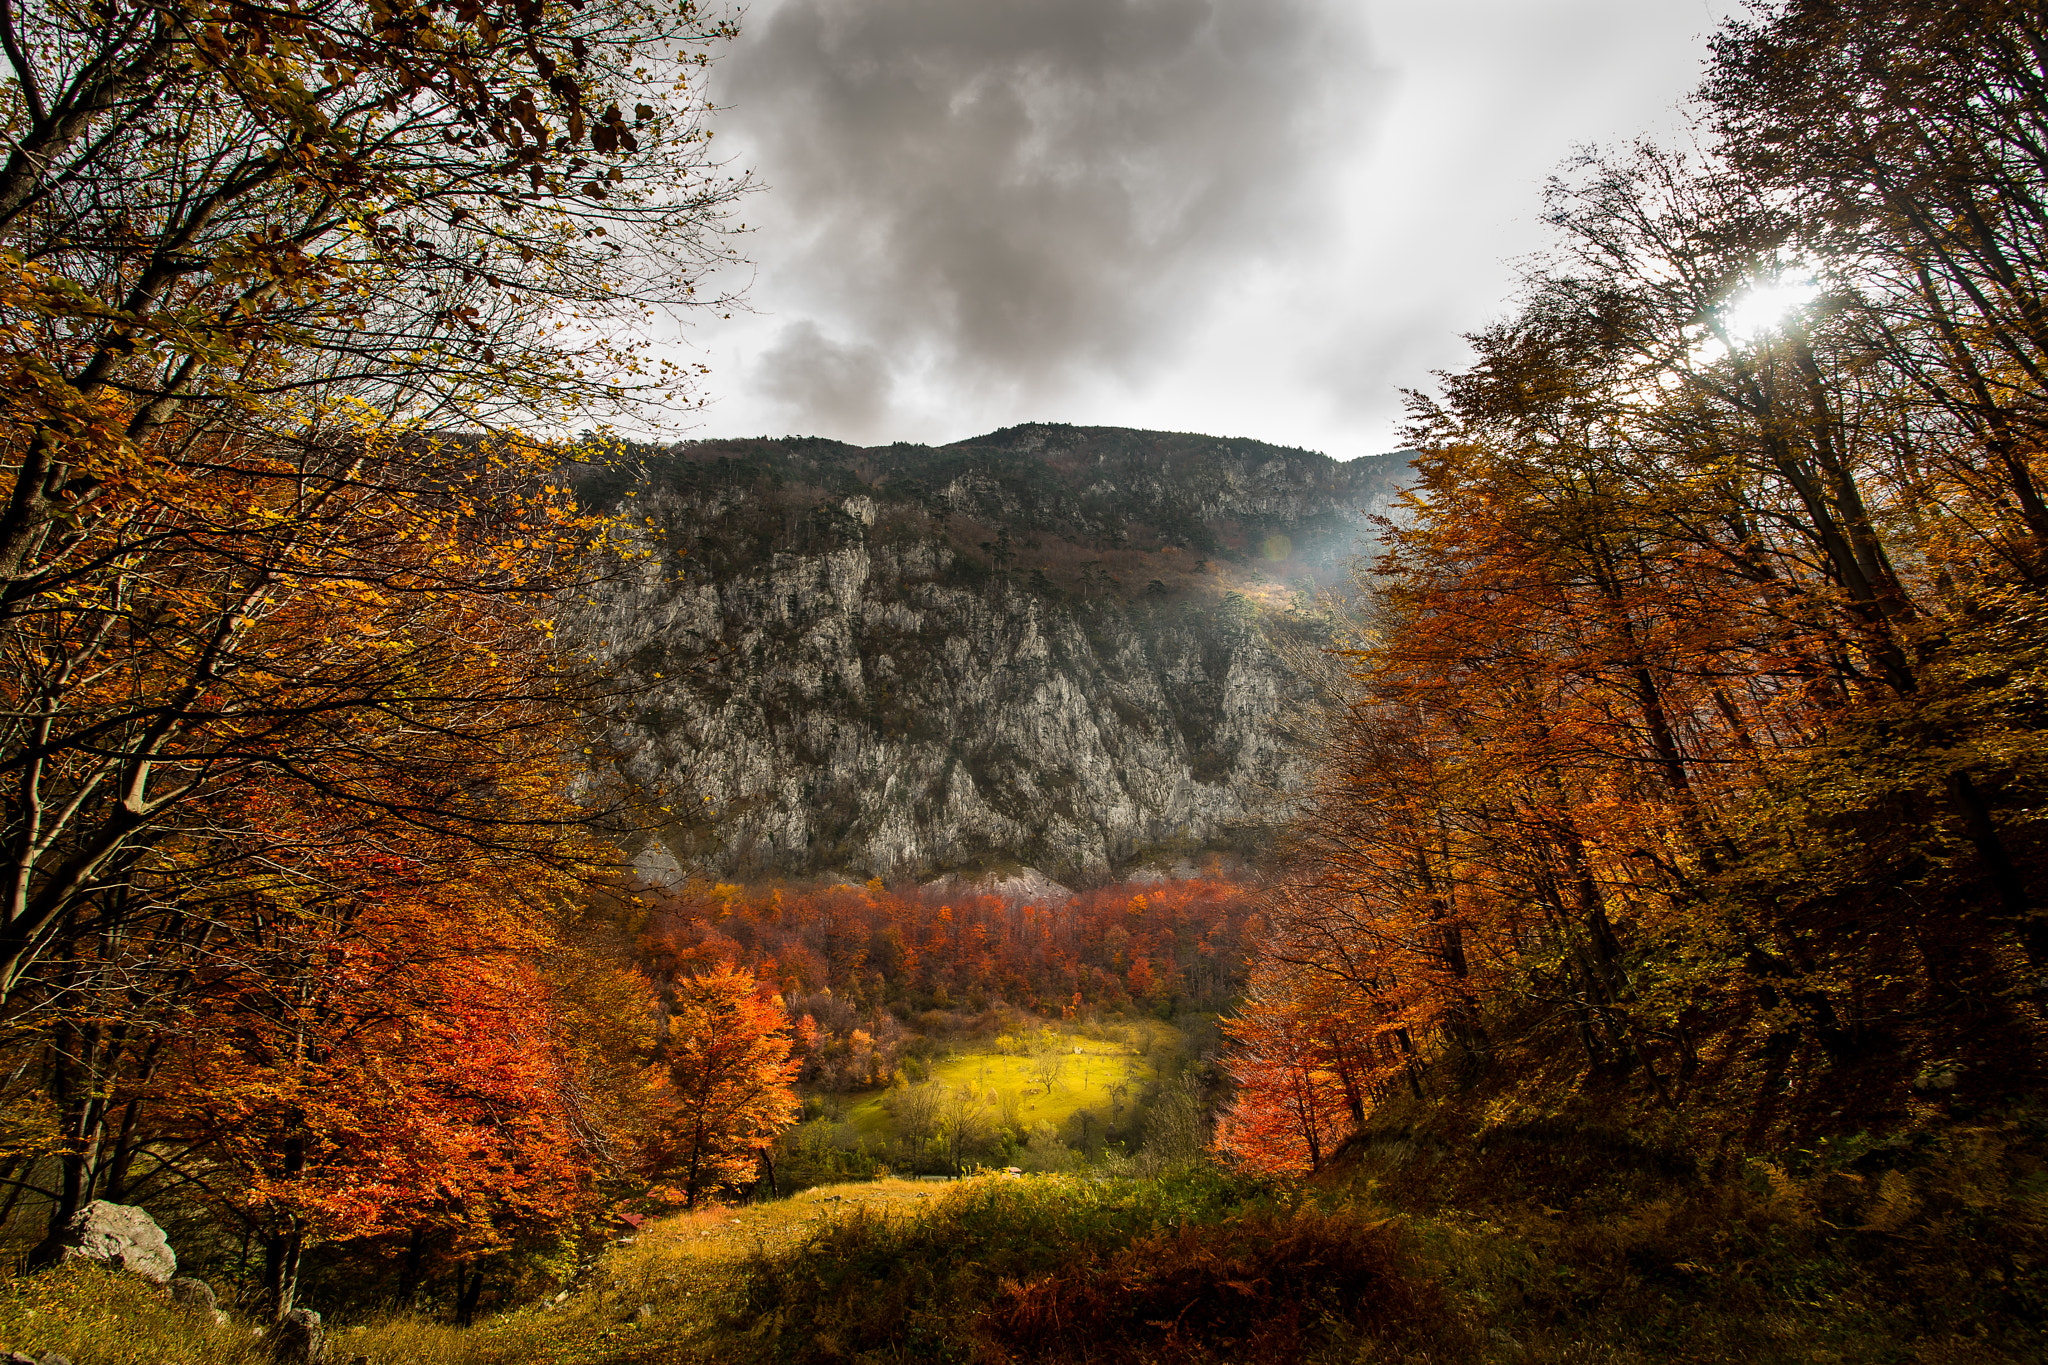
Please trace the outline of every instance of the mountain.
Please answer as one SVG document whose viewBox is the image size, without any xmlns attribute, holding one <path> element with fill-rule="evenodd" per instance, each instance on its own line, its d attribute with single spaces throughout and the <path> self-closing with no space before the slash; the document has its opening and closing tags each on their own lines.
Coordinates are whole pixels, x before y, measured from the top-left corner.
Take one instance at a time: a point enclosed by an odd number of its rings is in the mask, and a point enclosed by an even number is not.
<svg viewBox="0 0 2048 1365">
<path fill-rule="evenodd" d="M 656 880 L 686 867 L 724 877 L 827 875 L 919 877 L 1039 868 L 1065 881 L 1094 881 L 1215 851 L 1253 853 L 1277 816 L 1273 798 L 1298 782 L 1304 760 L 1282 748 L 1269 724 L 1304 688 L 1268 637 L 1328 630 L 1306 598 L 1337 581 L 1394 501 L 1408 458 L 1401 453 L 1340 463 L 1309 451 L 1195 435 L 1032 423 L 946 446 L 856 447 L 818 439 L 703 441 L 633 452 L 579 470 L 584 501 L 614 511 L 646 556 L 589 600 L 579 622 L 602 659 L 645 691 L 604 741 L 626 775 L 677 813 L 638 865 Z"/>
</svg>

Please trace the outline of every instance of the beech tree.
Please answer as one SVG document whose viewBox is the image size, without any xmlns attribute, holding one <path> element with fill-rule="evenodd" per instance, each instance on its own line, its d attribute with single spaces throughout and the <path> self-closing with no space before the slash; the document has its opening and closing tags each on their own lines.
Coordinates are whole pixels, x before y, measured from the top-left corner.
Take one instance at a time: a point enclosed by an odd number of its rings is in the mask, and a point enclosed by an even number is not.
<svg viewBox="0 0 2048 1365">
<path fill-rule="evenodd" d="M 779 1001 L 764 999 L 752 974 L 742 968 L 723 965 L 677 983 L 666 1045 L 666 1082 L 660 1119 L 659 1162 L 662 1170 L 681 1183 L 687 1206 L 718 1186 L 743 1181 L 754 1171 L 775 1136 L 798 1113 L 793 1087 L 799 1064 L 792 1056 L 788 1016 Z"/>
<path fill-rule="evenodd" d="M 1270 978 L 1254 987 L 1254 994 L 1228 1023 L 1226 1032 L 1232 1043 L 1232 1069 L 1239 1095 L 1218 1118 L 1216 1147 L 1260 1171 L 1316 1171 L 1344 1133 L 1344 1102 L 1341 1085 L 1328 1056 L 1312 1035 L 1311 1015 L 1280 995 L 1285 985 Z"/>
<path fill-rule="evenodd" d="M 108 6 L 26 5 L 0 10 L 0 112 L 13 148 L 0 174 L 0 742 L 0 1002 L 34 1122 L 3 1158 L 9 1177 L 47 1187 L 53 1226 L 94 1195 L 189 1179 L 208 1163 L 242 1172 L 276 1259 L 269 1290 L 282 1312 L 304 1235 L 352 1235 L 424 1206 L 391 1194 L 339 1212 L 321 1193 L 317 1152 L 403 1151 L 421 1191 L 461 1192 L 468 1246 L 490 1245 L 484 1224 L 576 1207 L 560 1190 L 530 1200 L 431 1141 L 405 1106 L 443 1103 L 460 1126 L 449 1052 L 466 1041 L 537 1068 L 555 1044 L 460 999 L 433 961 L 497 962 L 507 941 L 535 945 L 609 858 L 584 832 L 597 810 L 564 764 L 605 692 L 552 627 L 561 596 L 606 570 L 605 527 L 580 515 L 553 476 L 560 448 L 534 436 L 678 392 L 679 379 L 619 340 L 649 308 L 687 306 L 721 246 L 721 215 L 741 185 L 706 160 L 693 71 L 728 30 L 685 3 L 341 5 L 321 8 L 143 2 Z M 196 1086 L 272 1091 L 235 1130 L 195 1124 Z M 415 911 L 480 934 L 467 948 L 393 908 L 401 888 Z M 602 1125 L 546 1106 L 577 1136 L 562 1152 L 603 1149 Z M 514 926 L 468 914 L 452 890 L 466 887 Z M 431 1023 L 444 1012 L 488 1031 L 465 1039 Z M 372 980 L 392 993 L 381 1005 L 352 992 Z M 361 1112 L 335 1110 L 357 1080 Z"/>
<path fill-rule="evenodd" d="M 0 170 L 0 287 L 8 376 L 0 419 L 17 454 L 0 523 L 0 621 L 61 580 L 81 537 L 153 487 L 174 453 L 147 458 L 137 444 L 166 425 L 182 430 L 252 411 L 272 430 L 303 436 L 345 415 L 441 429 L 556 421 L 672 387 L 678 376 L 640 365 L 611 329 L 651 308 L 687 305 L 718 248 L 719 217 L 740 186 L 708 162 L 685 74 L 728 29 L 681 2 L 338 4 L 319 8 L 134 0 L 105 7 L 31 3 L 0 15 L 0 44 L 12 76 L 0 95 L 14 150 Z"/>
<path fill-rule="evenodd" d="M 1329 1143 L 1301 1126 L 1305 1078 L 1325 1074 L 1370 1104 L 1397 1086 L 1416 1098 L 1507 1055 L 1576 1058 L 1593 1082 L 1673 1106 L 1744 1075 L 1759 1134 L 1784 1100 L 1852 1066 L 1904 1086 L 1901 1058 L 1967 1055 L 1987 1086 L 2038 1067 L 2048 876 L 2039 817 L 2048 755 L 2032 690 L 2042 667 L 2038 495 L 2045 400 L 2038 327 L 2047 106 L 2039 16 L 2011 5 L 1788 2 L 1724 29 L 1705 96 L 1712 143 L 1684 156 L 1645 146 L 1576 161 L 1552 188 L 1548 215 L 1560 238 L 1507 321 L 1472 337 L 1476 363 L 1413 404 L 1416 484 L 1340 659 L 1349 676 L 1319 735 L 1323 768 L 1293 841 L 1298 873 L 1275 893 L 1232 1068 L 1244 1114 L 1267 1122 L 1281 1164 L 1312 1165 Z"/>
</svg>

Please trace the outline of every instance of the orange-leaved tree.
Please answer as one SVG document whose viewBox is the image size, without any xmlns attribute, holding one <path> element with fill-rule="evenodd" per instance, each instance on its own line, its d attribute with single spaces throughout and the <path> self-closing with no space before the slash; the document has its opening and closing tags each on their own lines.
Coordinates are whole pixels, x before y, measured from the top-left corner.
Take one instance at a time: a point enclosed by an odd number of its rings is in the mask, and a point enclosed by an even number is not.
<svg viewBox="0 0 2048 1365">
<path fill-rule="evenodd" d="M 564 780 L 557 745 L 525 753 L 507 743 L 477 778 L 493 785 L 497 818 L 526 830 L 487 841 L 343 802 L 323 803 L 286 790 L 254 788 L 237 805 L 243 836 L 264 852 L 268 872 L 219 883 L 203 879 L 175 903 L 189 914 L 204 910 L 209 931 L 201 943 L 152 941 L 158 965 L 118 958 L 100 965 L 133 981 L 162 980 L 162 998 L 144 1019 L 153 1068 L 110 1073 L 131 1119 L 104 1157 L 88 1149 L 79 1162 L 85 1188 L 147 1192 L 196 1181 L 263 1246 L 265 1299 L 275 1314 L 290 1310 L 301 1256 L 314 1243 L 403 1236 L 440 1259 L 466 1264 L 572 1223 L 587 1206 L 600 1171 L 635 1161 L 602 1073 L 616 1061 L 592 1056 L 570 1030 L 585 1023 L 557 983 L 586 985 L 597 970 L 544 971 L 539 964 L 563 955 L 558 924 L 602 850 L 564 821 L 545 794 Z M 401 808 L 423 794 L 386 786 L 384 800 Z"/>
<path fill-rule="evenodd" d="M 779 999 L 763 995 L 752 974 L 741 967 L 722 965 L 675 983 L 665 1046 L 666 1083 L 661 1105 L 658 1153 L 661 1169 L 680 1184 L 687 1204 L 724 1184 L 741 1181 L 757 1169 L 776 1133 L 793 1121 L 798 1109 L 793 1086 L 800 1063 L 793 1055 L 789 1019 Z"/>
<path fill-rule="evenodd" d="M 1335 1145 L 1349 1131 L 1345 1076 L 1331 1045 L 1331 1030 L 1318 1027 L 1319 1018 L 1291 995 L 1282 975 L 1265 973 L 1255 978 L 1251 996 L 1224 1027 L 1231 1044 L 1229 1067 L 1237 1095 L 1217 1120 L 1216 1148 L 1256 1170 L 1280 1173 L 1318 1170 Z"/>
<path fill-rule="evenodd" d="M 1289 983 L 1246 1015 L 1284 1010 L 1290 1037 L 1316 1038 L 1332 1020 L 1361 1043 L 1385 1035 L 1410 1045 L 1409 1091 L 1423 1098 L 1439 1070 L 1516 1084 L 1543 1069 L 1500 1063 L 1539 1057 L 1623 1102 L 1739 1109 L 1754 1141 L 1790 1106 L 1853 1083 L 1864 1095 L 1956 1061 L 1985 1098 L 2035 1083 L 2048 1061 L 2048 825 L 2048 732 L 2037 699 L 2045 666 L 2041 411 L 2048 402 L 2041 288 L 2039 203 L 2048 193 L 2048 108 L 2035 70 L 2045 31 L 2034 10 L 1973 0 L 1934 12 L 1912 0 L 1786 0 L 1724 30 L 1707 99 L 1718 141 L 1691 157 L 1647 146 L 1583 163 L 1553 186 L 1548 218 L 1560 234 L 1510 319 L 1471 338 L 1476 362 L 1414 405 L 1415 485 L 1369 579 L 1319 753 L 1324 760 L 1258 974 Z"/>
</svg>

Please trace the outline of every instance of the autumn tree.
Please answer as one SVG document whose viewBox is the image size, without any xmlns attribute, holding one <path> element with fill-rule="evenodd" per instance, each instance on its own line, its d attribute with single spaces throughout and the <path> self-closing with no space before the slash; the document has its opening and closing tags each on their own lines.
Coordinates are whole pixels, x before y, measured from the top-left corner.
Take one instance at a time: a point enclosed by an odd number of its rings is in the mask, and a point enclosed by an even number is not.
<svg viewBox="0 0 2048 1365">
<path fill-rule="evenodd" d="M 1277 1163 L 1312 1166 L 1327 1147 L 1318 1101 L 1357 1110 L 1395 1087 L 1424 1099 L 1438 1083 L 1534 1050 L 1654 1104 L 1682 1105 L 1706 1085 L 1754 1084 L 1751 1127 L 1760 1133 L 1785 1095 L 1855 1067 L 1967 1052 L 1984 1078 L 2033 1075 L 2042 1055 L 2039 968 L 2048 950 L 2039 805 L 2048 759 L 2029 680 L 2039 676 L 2039 275 L 2045 104 L 2039 19 L 2012 6 L 1790 2 L 1724 29 L 1705 98 L 1712 143 L 1684 156 L 1647 145 L 1575 162 L 1550 191 L 1557 249 L 1531 272 L 1514 314 L 1471 338 L 1476 362 L 1414 402 L 1415 485 L 1337 658 L 1343 672 L 1311 737 L 1323 766 L 1293 839 L 1298 873 L 1265 897 L 1270 928 L 1235 1035 L 1244 1132 Z M 1725 1054 L 1713 1081 L 1701 1062 L 1708 1038 Z"/>
<path fill-rule="evenodd" d="M 1028 1055 L 1027 1070 L 1030 1077 L 1049 1095 L 1053 1092 L 1066 1069 L 1067 1052 L 1058 1035 L 1048 1029 L 1042 1031 L 1034 1040 Z"/>
<path fill-rule="evenodd" d="M 320 1211 L 322 1132 L 360 1132 L 333 1150 L 433 1153 L 392 1162 L 463 1206 L 460 1235 L 483 1247 L 530 1211 L 574 1206 L 457 1176 L 460 1154 L 517 1148 L 509 1135 L 436 1149 L 400 1111 L 445 1103 L 447 1050 L 466 1040 L 581 1088 L 547 1037 L 459 1002 L 433 963 L 500 961 L 507 941 L 532 945 L 607 859 L 583 828 L 598 811 L 563 765 L 606 689 L 554 627 L 565 595 L 602 574 L 604 528 L 580 515 L 555 476 L 561 450 L 507 428 L 555 430 L 676 389 L 616 339 L 645 307 L 687 305 L 719 247 L 719 215 L 738 186 L 704 160 L 692 69 L 729 29 L 680 4 L 255 7 L 140 2 L 91 10 L 36 4 L 0 13 L 1 102 L 14 150 L 0 170 L 0 360 L 9 374 L 0 403 L 0 850 L 0 998 L 20 1054 L 9 1075 L 49 1121 L 6 1157 L 10 1177 L 46 1178 L 53 1225 L 95 1194 L 133 1191 L 173 1129 L 204 1147 L 192 1159 L 242 1171 L 277 1254 L 270 1299 L 281 1312 L 303 1236 L 364 1230 L 404 1204 L 393 1192 L 346 1214 Z M 190 1128 L 192 1086 L 236 1084 L 298 1096 L 233 1131 Z M 394 907 L 399 889 L 455 933 L 501 922 L 456 908 L 462 886 L 515 924 L 462 947 Z M 541 1106 L 568 1125 L 543 1141 L 566 1153 L 603 1145 L 590 1121 Z M 359 1114 L 334 1109 L 344 1079 L 361 1080 Z M 425 1069 L 392 1090 L 393 1048 Z M 390 1008 L 351 994 L 357 981 L 380 982 Z M 461 1038 L 431 1024 L 445 1013 L 481 1031 Z M 530 1150 L 493 1170 L 543 1169 Z"/>
<path fill-rule="evenodd" d="M 234 806 L 242 828 L 217 830 L 216 841 L 245 840 L 261 858 L 223 850 L 165 889 L 166 913 L 134 917 L 129 937 L 101 936 L 62 959 L 76 1001 L 58 1001 L 45 1064 L 65 1105 L 58 1205 L 99 1197 L 142 1199 L 193 1186 L 250 1231 L 265 1253 L 265 1295 L 276 1313 L 290 1309 L 300 1257 L 314 1243 L 413 1235 L 420 1250 L 470 1263 L 577 1216 L 602 1171 L 636 1165 L 633 1104 L 610 1073 L 632 1057 L 592 1057 L 593 1038 L 565 1036 L 590 1026 L 596 998 L 618 995 L 597 965 L 543 971 L 565 948 L 558 926 L 603 852 L 548 804 L 564 777 L 557 746 L 501 750 L 477 776 L 494 784 L 500 820 L 526 826 L 526 838 L 484 842 L 393 816 L 369 823 L 361 809 L 276 787 L 246 789 Z M 239 868 L 240 876 L 217 881 L 214 867 Z M 572 983 L 594 998 L 564 1001 Z M 628 995 L 644 1010 L 645 983 Z"/>
<path fill-rule="evenodd" d="M 1869 283 L 1849 300 L 1861 340 L 1915 386 L 1914 398 L 1934 417 L 1923 457 L 1943 468 L 1978 504 L 1976 517 L 2016 567 L 2038 582 L 2048 514 L 2039 485 L 2040 397 L 2048 344 L 2040 308 L 2043 225 L 2038 206 L 2048 129 L 2039 73 L 2048 27 L 2029 7 L 1985 0 L 1949 5 L 1867 0 L 1822 5 L 1803 0 L 1727 28 L 1717 41 L 1707 94 L 1726 155 L 1764 184 L 1794 196 L 1806 241 L 1829 258 L 1855 261 Z"/>
<path fill-rule="evenodd" d="M 798 1064 L 792 1057 L 788 1018 L 780 1003 L 763 997 L 752 974 L 742 968 L 722 966 L 678 983 L 665 1049 L 666 1084 L 660 1121 L 659 1158 L 662 1171 L 680 1183 L 688 1205 L 722 1185 L 742 1181 L 752 1173 L 777 1132 L 793 1120 L 798 1109 L 792 1088 Z"/>
<path fill-rule="evenodd" d="M 274 504 L 224 476 L 214 486 L 227 515 L 274 522 L 270 554 L 256 562 L 162 552 L 151 566 L 152 594 L 124 584 L 68 613 L 32 618 L 12 635 L 14 661 L 46 651 L 16 698 L 14 759 L 7 780 L 13 903 L 1 920 L 7 999 L 54 1023 L 37 1076 L 63 1114 L 52 1223 L 68 1216 L 148 1135 L 135 1125 L 146 1084 L 116 1112 L 105 1100 L 129 1072 L 142 1082 L 183 1027 L 181 998 L 231 989 L 227 979 L 286 951 L 311 972 L 322 961 L 321 916 L 389 925 L 366 909 L 399 885 L 444 887 L 520 881 L 567 897 L 603 858 L 581 828 L 595 808 L 567 800 L 563 755 L 577 746 L 579 714 L 600 694 L 581 684 L 545 629 L 546 589 L 578 577 L 571 554 L 581 523 L 556 496 L 514 477 L 492 485 L 488 452 L 450 458 L 469 496 L 501 498 L 500 513 L 467 519 L 452 493 L 421 487 L 409 504 L 380 489 L 349 490 Z M 548 903 L 527 894 L 505 903 L 544 918 Z M 109 1122 L 131 1130 L 109 1143 Z"/>
<path fill-rule="evenodd" d="M 1317 1171 L 1346 1131 L 1342 1090 L 1325 1050 L 1313 1035 L 1312 1015 L 1284 996 L 1285 983 L 1276 978 L 1262 984 L 1226 1027 L 1232 1046 L 1231 1068 L 1238 1095 L 1217 1120 L 1216 1147 L 1258 1171 Z"/>
<path fill-rule="evenodd" d="M 14 885 L 0 917 L 0 992 L 117 852 L 211 788 L 176 751 L 223 690 L 257 677 L 321 698 L 301 715 L 392 704 L 374 675 L 335 691 L 338 675 L 242 669 L 264 626 L 358 593 L 371 605 L 505 601 L 531 607 L 561 592 L 560 552 L 585 537 L 545 488 L 555 456 L 534 441 L 433 433 L 587 419 L 635 394 L 636 364 L 613 347 L 620 310 L 687 302 L 716 249 L 718 213 L 733 187 L 707 168 L 680 75 L 724 29 L 681 7 L 326 8 L 314 19 L 286 9 L 139 4 L 89 16 L 38 5 L 0 15 L 17 147 L 0 176 L 0 236 L 11 249 L 0 290 L 11 376 L 0 426 L 11 472 L 0 516 L 0 618 L 16 732 L 1 752 L 21 784 L 10 817 Z M 128 702 L 97 712 L 93 686 Z M 376 657 L 328 651 L 342 670 Z"/>
<path fill-rule="evenodd" d="M 9 381 L 0 421 L 18 455 L 0 526 L 0 620 L 63 579 L 85 534 L 125 515 L 181 457 L 145 457 L 150 438 L 254 411 L 269 428 L 300 437 L 350 413 L 441 429 L 559 420 L 665 379 L 618 352 L 606 323 L 690 301 L 698 275 L 717 258 L 717 217 L 736 187 L 707 163 L 683 74 L 727 28 L 701 19 L 692 3 L 326 5 L 315 16 L 290 7 L 134 1 L 88 12 L 50 3 L 11 7 L 0 22 L 13 150 L 0 172 L 0 238 L 9 246 L 0 303 L 8 317 Z"/>
<path fill-rule="evenodd" d="M 964 1162 L 968 1152 L 987 1141 L 991 1135 L 991 1111 L 983 1094 L 972 1084 L 963 1082 L 946 1088 L 939 1104 L 937 1131 L 945 1146 L 948 1166 L 956 1178 L 965 1172 Z"/>
</svg>

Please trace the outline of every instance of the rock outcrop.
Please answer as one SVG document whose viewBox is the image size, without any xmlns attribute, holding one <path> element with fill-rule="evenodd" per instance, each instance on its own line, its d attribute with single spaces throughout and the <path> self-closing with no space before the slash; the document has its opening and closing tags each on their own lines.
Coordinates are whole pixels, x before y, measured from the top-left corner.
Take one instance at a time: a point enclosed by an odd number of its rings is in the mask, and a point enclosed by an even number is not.
<svg viewBox="0 0 2048 1365">
<path fill-rule="evenodd" d="M 177 1261 L 164 1233 L 144 1209 L 101 1200 L 91 1202 L 70 1219 L 58 1235 L 59 1255 L 65 1259 L 86 1258 L 134 1273 L 162 1285 L 175 1273 Z"/>
<path fill-rule="evenodd" d="M 280 1365 L 324 1365 L 329 1357 L 320 1313 L 305 1309 L 291 1309 L 279 1319 L 272 1335 L 272 1358 Z"/>
<path fill-rule="evenodd" d="M 1340 578 L 1393 500 L 1406 457 L 1340 463 L 1250 441 L 1035 425 L 948 447 L 864 450 L 816 441 L 699 443 L 585 471 L 585 496 L 617 510 L 648 553 L 584 605 L 576 624 L 601 660 L 644 689 L 636 709 L 605 740 L 621 771 L 670 808 L 660 842 L 637 851 L 642 877 L 669 881 L 693 869 L 724 876 L 1014 874 L 1026 864 L 1070 885 L 1261 842 L 1304 767 L 1270 726 L 1302 687 L 1271 641 L 1274 630 L 1324 630 L 1308 599 Z"/>
</svg>

